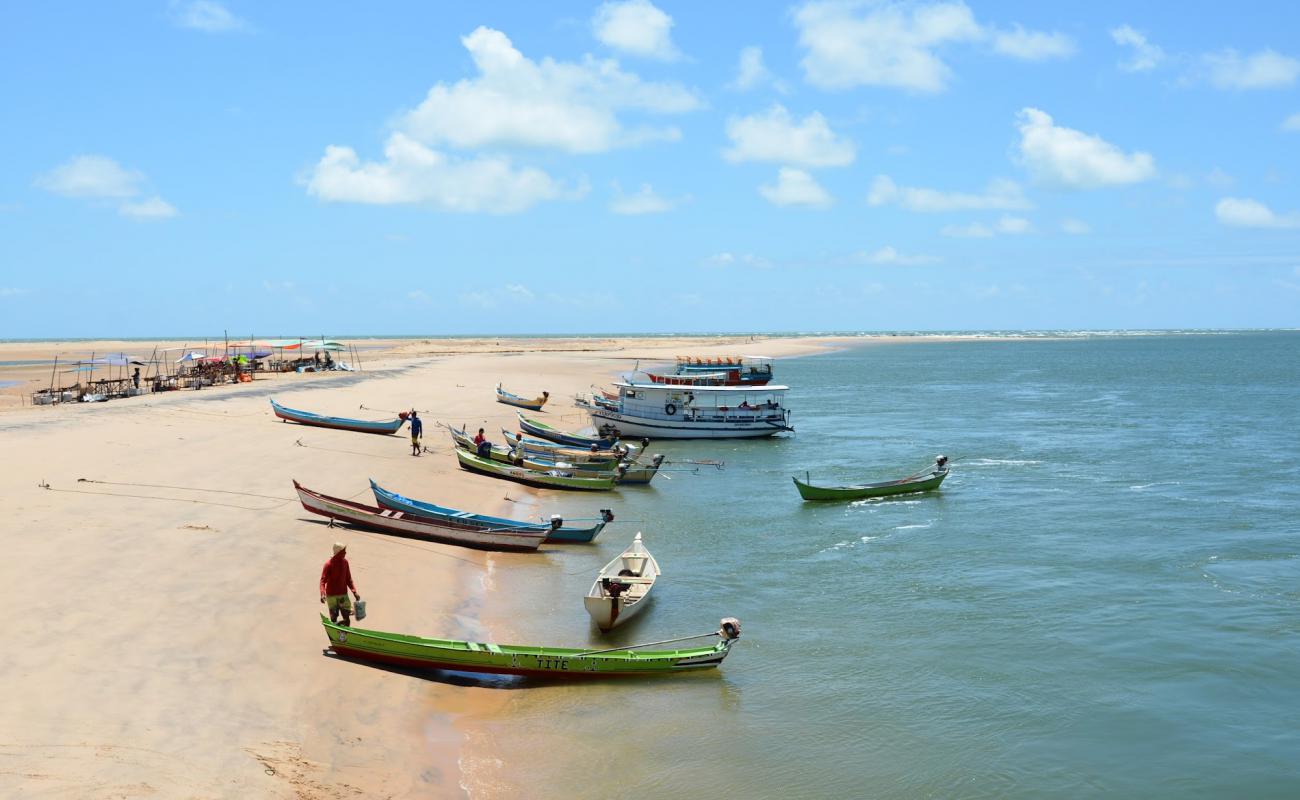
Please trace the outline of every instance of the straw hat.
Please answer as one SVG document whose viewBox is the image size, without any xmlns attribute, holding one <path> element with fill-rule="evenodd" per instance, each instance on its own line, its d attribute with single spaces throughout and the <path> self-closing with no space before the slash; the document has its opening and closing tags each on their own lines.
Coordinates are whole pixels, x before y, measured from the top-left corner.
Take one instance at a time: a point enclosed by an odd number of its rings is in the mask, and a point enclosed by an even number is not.
<svg viewBox="0 0 1300 800">
<path fill-rule="evenodd" d="M 333 553 L 336 555 L 342 552 L 346 549 L 346 545 L 336 541 L 333 545 Z"/>
</svg>

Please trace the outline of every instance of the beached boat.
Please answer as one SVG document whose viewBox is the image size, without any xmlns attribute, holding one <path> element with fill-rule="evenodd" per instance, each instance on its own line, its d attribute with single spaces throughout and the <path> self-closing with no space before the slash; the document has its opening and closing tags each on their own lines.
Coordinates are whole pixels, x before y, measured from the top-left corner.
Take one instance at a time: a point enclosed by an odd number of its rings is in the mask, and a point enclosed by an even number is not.
<svg viewBox="0 0 1300 800">
<path fill-rule="evenodd" d="M 523 447 L 525 453 L 552 460 L 559 460 L 582 465 L 608 464 L 608 468 L 612 469 L 622 461 L 635 461 L 648 440 L 642 440 L 641 446 L 628 442 L 620 442 L 619 450 L 594 450 L 568 447 L 547 440 L 524 436 L 503 428 L 502 432 L 509 448 Z"/>
<path fill-rule="evenodd" d="M 755 438 L 793 430 L 789 423 L 789 411 L 782 406 L 788 386 L 682 386 L 658 384 L 647 380 L 642 372 L 615 383 L 621 394 L 616 408 L 596 407 L 587 410 L 598 434 L 609 437 L 637 437 L 686 439 Z"/>
<path fill-rule="evenodd" d="M 593 444 L 600 450 L 609 450 L 614 448 L 618 442 L 618 437 L 592 436 L 559 430 L 543 422 L 528 417 L 521 413 L 517 413 L 519 425 L 523 432 L 560 444 L 570 447 L 583 448 L 590 448 Z"/>
<path fill-rule="evenodd" d="M 372 479 L 370 485 L 378 505 L 383 508 L 452 525 L 483 529 L 535 530 L 545 533 L 547 543 L 587 543 L 592 541 L 614 517 L 610 509 L 600 509 L 600 520 L 594 525 L 586 527 L 565 526 L 563 517 L 553 514 L 548 523 L 527 522 L 471 513 L 405 497 L 381 487 Z"/>
<path fill-rule="evenodd" d="M 362 504 L 321 494 L 305 488 L 295 480 L 294 485 L 303 506 L 307 511 L 370 530 L 479 549 L 528 552 L 537 550 L 547 536 L 546 530 L 512 528 L 498 529 L 454 525 L 387 509 Z"/>
<path fill-rule="evenodd" d="M 619 485 L 649 484 L 658 472 L 666 457 L 657 453 L 648 463 L 639 465 L 632 462 L 609 461 L 592 463 L 573 463 L 539 456 L 524 450 L 522 461 L 517 458 L 519 450 L 488 444 L 484 454 L 465 432 L 447 426 L 456 447 L 503 464 L 523 467 L 530 470 L 547 472 L 555 470 L 574 477 L 587 478 L 598 478 L 613 477 Z"/>
<path fill-rule="evenodd" d="M 545 471 L 533 470 L 496 462 L 460 448 L 456 448 L 456 456 L 461 467 L 466 470 L 542 488 L 605 491 L 612 490 L 616 484 L 616 478 L 612 475 L 598 478 L 592 477 L 576 477 L 564 470 L 557 469 Z"/>
<path fill-rule="evenodd" d="M 529 399 L 518 396 L 504 390 L 499 382 L 495 387 L 497 402 L 534 411 L 540 411 L 549 398 L 549 392 L 544 391 L 540 397 Z"/>
<path fill-rule="evenodd" d="M 649 594 L 661 572 L 658 563 L 644 546 L 640 532 L 625 551 L 606 565 L 601 571 L 584 599 L 584 604 L 589 615 L 602 631 L 607 631 L 629 619 L 642 609 L 649 599 Z"/>
<path fill-rule="evenodd" d="M 320 415 L 308 412 L 289 408 L 279 405 L 274 399 L 270 400 L 275 415 L 283 420 L 318 427 L 378 434 L 392 434 L 397 432 L 407 419 L 407 414 L 403 411 L 397 419 L 389 421 L 370 421 Z"/>
<path fill-rule="evenodd" d="M 433 639 L 336 625 L 321 614 L 321 622 L 336 654 L 361 660 L 418 669 L 436 669 L 480 673 L 542 676 L 570 678 L 634 675 L 668 674 L 715 668 L 721 664 L 740 635 L 740 622 L 733 618 L 723 618 L 717 631 L 642 645 L 605 649 L 587 649 L 505 645 L 455 640 Z M 667 650 L 651 650 L 638 648 L 714 637 L 718 640 L 710 646 Z"/>
<path fill-rule="evenodd" d="M 936 465 L 932 470 L 895 480 L 848 486 L 817 486 L 805 481 L 792 478 L 802 498 L 808 501 L 825 501 L 867 499 L 937 490 L 949 473 L 948 467 Z"/>
</svg>

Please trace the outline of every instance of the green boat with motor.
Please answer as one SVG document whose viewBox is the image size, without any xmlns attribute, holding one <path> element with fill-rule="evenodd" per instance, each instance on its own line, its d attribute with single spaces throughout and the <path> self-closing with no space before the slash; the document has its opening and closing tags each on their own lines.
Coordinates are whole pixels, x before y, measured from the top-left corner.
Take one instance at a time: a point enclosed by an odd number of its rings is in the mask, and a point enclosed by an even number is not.
<svg viewBox="0 0 1300 800">
<path fill-rule="evenodd" d="M 535 471 L 548 472 L 557 471 L 571 477 L 600 479 L 612 477 L 619 485 L 647 485 L 652 481 L 666 458 L 661 454 L 655 454 L 649 464 L 639 465 L 627 462 L 609 462 L 597 464 L 571 463 L 560 460 L 552 460 L 530 455 L 526 450 L 522 459 L 517 459 L 518 450 L 503 448 L 487 442 L 480 448 L 464 431 L 447 426 L 456 447 L 502 464 L 512 465 Z"/>
<path fill-rule="evenodd" d="M 636 645 L 590 649 L 522 646 L 427 638 L 337 625 L 321 614 L 321 621 L 335 654 L 360 660 L 418 669 L 435 669 L 465 672 L 570 678 L 674 674 L 715 668 L 721 664 L 740 635 L 740 621 L 733 618 L 723 618 L 719 629 L 710 633 Z M 640 649 L 649 647 L 714 637 L 718 640 L 709 646 L 679 649 Z"/>
<path fill-rule="evenodd" d="M 457 447 L 456 456 L 461 467 L 466 470 L 542 488 L 570 490 L 607 491 L 614 489 L 618 481 L 616 473 L 610 473 L 602 477 L 576 477 L 571 470 L 554 469 L 543 471 L 503 464 Z"/>
<path fill-rule="evenodd" d="M 904 478 L 895 480 L 848 486 L 816 486 L 807 481 L 791 478 L 804 501 L 838 501 L 879 498 L 937 490 L 949 473 L 948 460 L 945 456 L 939 456 L 931 468 Z"/>
</svg>

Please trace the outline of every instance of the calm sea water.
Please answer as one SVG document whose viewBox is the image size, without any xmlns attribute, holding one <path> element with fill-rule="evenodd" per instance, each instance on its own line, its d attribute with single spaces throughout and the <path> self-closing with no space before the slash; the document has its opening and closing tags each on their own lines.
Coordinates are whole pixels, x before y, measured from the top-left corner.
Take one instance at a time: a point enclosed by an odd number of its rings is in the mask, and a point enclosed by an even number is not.
<svg viewBox="0 0 1300 800">
<path fill-rule="evenodd" d="M 818 798 L 1119 796 L 1126 797 L 1296 797 L 1300 784 L 1300 333 L 1269 333 L 1019 342 L 901 343 L 778 362 L 779 379 L 790 385 L 797 434 L 768 441 L 664 444 L 656 448 L 676 458 L 725 458 L 726 470 L 666 474 L 654 488 L 623 490 L 613 502 L 620 518 L 593 548 L 571 548 L 546 560 L 514 558 L 493 577 L 494 600 L 511 606 L 511 628 L 535 643 L 563 644 L 644 641 L 711 630 L 725 614 L 742 618 L 745 635 L 717 673 L 567 686 L 500 681 L 508 708 L 484 725 L 504 766 L 470 763 L 471 783 L 509 787 L 522 796 L 608 797 L 630 791 L 649 797 L 706 792 L 728 797 Z M 652 606 L 609 638 L 596 634 L 580 601 L 598 567 L 618 553 L 639 529 L 664 569 Z M 852 504 L 804 504 L 789 480 L 795 473 L 834 483 L 899 477 L 925 466 L 939 452 L 956 459 L 940 494 Z M 594 510 L 602 500 L 564 497 L 571 514 Z"/>
</svg>

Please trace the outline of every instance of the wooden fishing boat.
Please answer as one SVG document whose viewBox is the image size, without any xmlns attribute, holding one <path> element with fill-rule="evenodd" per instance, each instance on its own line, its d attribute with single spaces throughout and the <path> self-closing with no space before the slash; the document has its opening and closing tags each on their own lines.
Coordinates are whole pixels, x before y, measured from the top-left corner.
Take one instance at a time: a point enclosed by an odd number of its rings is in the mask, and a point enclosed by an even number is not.
<svg viewBox="0 0 1300 800">
<path fill-rule="evenodd" d="M 276 416 L 287 422 L 295 422 L 305 425 L 342 430 L 379 434 L 392 434 L 397 432 L 408 418 L 406 412 L 402 412 L 397 419 L 389 421 L 370 421 L 320 415 L 309 412 L 288 408 L 280 405 L 272 398 L 270 402 Z"/>
<path fill-rule="evenodd" d="M 542 488 L 573 490 L 585 490 L 606 491 L 614 489 L 616 479 L 612 475 L 600 478 L 588 477 L 575 477 L 559 469 L 544 471 L 532 470 L 500 463 L 465 450 L 457 448 L 456 453 L 460 466 L 466 470 Z"/>
<path fill-rule="evenodd" d="M 944 467 L 896 480 L 850 486 L 815 486 L 808 482 L 792 478 L 802 498 L 807 501 L 851 500 L 884 497 L 937 490 L 950 471 Z"/>
<path fill-rule="evenodd" d="M 307 511 L 370 530 L 478 549 L 526 552 L 537 550 L 547 536 L 547 531 L 530 528 L 486 528 L 456 525 L 407 514 L 402 511 L 387 510 L 321 494 L 305 488 L 295 480 L 294 485 L 303 506 Z"/>
<path fill-rule="evenodd" d="M 601 532 L 606 524 L 615 518 L 610 509 L 600 509 L 600 520 L 594 525 L 587 527 L 564 526 L 564 517 L 552 515 L 548 523 L 527 522 L 471 513 L 405 497 L 381 487 L 372 479 L 370 484 L 377 503 L 382 508 L 402 512 L 408 515 L 468 528 L 487 529 L 534 530 L 544 532 L 547 543 L 590 543 Z"/>
<path fill-rule="evenodd" d="M 649 599 L 649 594 L 661 572 L 657 562 L 644 546 L 640 532 L 625 551 L 606 565 L 601 571 L 584 599 L 586 610 L 601 631 L 608 631 L 629 619 L 642 609 Z"/>
<path fill-rule="evenodd" d="M 618 437 L 591 436 L 559 430 L 543 422 L 528 417 L 521 413 L 517 413 L 519 424 L 522 431 L 547 440 L 571 447 L 588 448 L 594 444 L 600 450 L 606 450 L 613 449 L 618 442 Z"/>
<path fill-rule="evenodd" d="M 721 664 L 740 635 L 740 622 L 733 618 L 722 619 L 719 630 L 706 634 L 609 649 L 589 649 L 523 646 L 426 638 L 337 625 L 321 614 L 321 622 L 336 654 L 361 660 L 418 669 L 436 669 L 480 673 L 573 678 L 630 675 L 662 675 L 715 668 Z M 718 640 L 710 646 L 667 650 L 639 649 L 645 647 L 714 637 Z"/>
<path fill-rule="evenodd" d="M 509 448 L 523 447 L 525 453 L 552 460 L 561 460 L 569 463 L 580 464 L 587 468 L 592 468 L 598 464 L 605 465 L 612 470 L 622 461 L 634 461 L 639 454 L 641 448 L 634 444 L 622 442 L 618 450 L 595 450 L 568 447 L 546 440 L 523 436 L 503 428 L 502 432 Z"/>
<path fill-rule="evenodd" d="M 525 449 L 524 454 L 523 466 L 529 469 L 546 471 L 552 469 L 577 469 L 583 472 L 610 474 L 619 468 L 620 462 L 615 459 L 581 463 L 571 462 L 548 454 L 532 453 Z M 514 447 L 506 447 L 489 443 L 488 457 L 501 463 L 516 464 L 515 455 L 520 451 Z M 478 447 L 464 429 L 446 426 L 456 446 L 478 454 Z"/>
<path fill-rule="evenodd" d="M 540 411 L 549 398 L 549 392 L 544 391 L 540 397 L 529 399 L 518 396 L 504 390 L 499 382 L 495 388 L 497 402 L 534 411 Z"/>
</svg>

